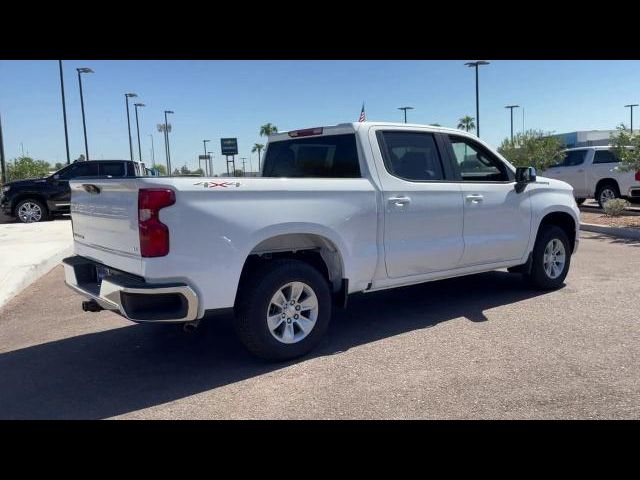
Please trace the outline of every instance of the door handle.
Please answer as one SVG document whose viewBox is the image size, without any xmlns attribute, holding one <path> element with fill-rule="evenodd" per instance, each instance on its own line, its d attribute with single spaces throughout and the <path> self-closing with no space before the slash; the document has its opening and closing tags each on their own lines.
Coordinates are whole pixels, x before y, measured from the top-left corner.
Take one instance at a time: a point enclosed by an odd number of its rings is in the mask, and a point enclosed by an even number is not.
<svg viewBox="0 0 640 480">
<path fill-rule="evenodd" d="M 467 203 L 476 204 L 483 202 L 484 196 L 480 194 L 470 194 L 465 197 L 467 202 Z"/>
<path fill-rule="evenodd" d="M 579 173 L 583 173 L 584 171 L 584 169 L 580 169 L 576 171 Z"/>
<path fill-rule="evenodd" d="M 402 196 L 400 197 L 389 197 L 388 200 L 389 203 L 392 203 L 399 207 L 410 203 L 411 201 L 410 197 Z"/>
</svg>

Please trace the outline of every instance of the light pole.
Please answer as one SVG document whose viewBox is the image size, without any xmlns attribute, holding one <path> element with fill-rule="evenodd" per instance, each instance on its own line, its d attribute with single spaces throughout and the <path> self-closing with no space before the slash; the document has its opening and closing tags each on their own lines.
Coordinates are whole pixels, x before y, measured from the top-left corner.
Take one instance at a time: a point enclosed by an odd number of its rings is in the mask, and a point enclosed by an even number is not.
<svg viewBox="0 0 640 480">
<path fill-rule="evenodd" d="M 632 135 L 633 133 L 633 108 L 638 106 L 638 104 L 628 104 L 630 105 L 625 105 L 625 108 L 630 108 L 630 129 Z"/>
<path fill-rule="evenodd" d="M 404 112 L 404 122 L 406 125 L 407 121 L 407 110 L 412 110 L 415 108 L 410 106 L 406 106 L 404 107 L 400 107 L 397 109 L 405 111 Z"/>
<path fill-rule="evenodd" d="M 241 157 L 242 163 L 243 172 L 243 176 L 246 176 L 245 163 L 246 157 Z"/>
<path fill-rule="evenodd" d="M 85 146 L 85 152 L 87 162 L 89 159 L 88 144 L 87 136 L 85 115 L 83 97 L 83 92 L 81 76 L 82 73 L 94 73 L 93 69 L 82 67 L 84 68 L 77 68 L 79 85 L 81 104 L 82 115 Z"/>
<path fill-rule="evenodd" d="M 151 150 L 152 166 L 155 165 L 155 158 L 154 147 L 154 143 L 153 134 L 147 134 L 150 136 L 151 140 Z"/>
<path fill-rule="evenodd" d="M 127 115 L 128 131 L 129 138 L 130 152 L 130 160 L 133 161 L 133 150 L 132 146 L 131 129 L 130 123 L 129 104 L 129 98 L 133 98 L 138 96 L 137 95 L 136 93 L 125 93 L 126 111 Z"/>
<path fill-rule="evenodd" d="M 136 123 L 137 132 L 137 136 L 139 151 L 139 162 L 142 162 L 141 150 L 140 135 L 139 130 L 138 109 L 140 107 L 145 107 L 146 105 L 142 103 L 135 103 L 134 105 L 135 109 Z"/>
<path fill-rule="evenodd" d="M 1 183 L 4 185 L 6 182 L 6 176 L 5 157 L 3 139 L 1 119 L 1 116 L 0 118 L 0 165 Z"/>
<path fill-rule="evenodd" d="M 174 111 L 166 110 L 164 111 L 165 121 L 165 140 L 166 154 L 166 158 L 168 170 L 168 175 L 171 175 L 171 159 L 170 154 L 169 131 L 169 126 L 167 118 L 167 114 L 174 114 Z"/>
<path fill-rule="evenodd" d="M 60 80 L 62 101 L 63 115 L 65 138 L 67 164 L 70 164 L 70 159 L 69 144 L 67 123 L 66 108 L 65 94 L 64 87 L 63 73 L 62 64 L 62 60 L 59 60 L 59 66 Z"/>
<path fill-rule="evenodd" d="M 210 175 L 209 170 L 209 165 L 207 159 L 205 158 L 205 173 L 208 177 Z M 210 142 L 210 140 L 206 139 L 207 140 L 203 140 L 204 150 L 205 157 L 207 156 L 207 151 L 206 146 L 207 142 Z"/>
<path fill-rule="evenodd" d="M 478 137 L 480 137 L 480 126 L 479 103 L 479 81 L 478 70 L 479 66 L 486 65 L 490 63 L 486 61 L 477 61 L 475 62 L 469 62 L 465 63 L 466 66 L 475 68 L 476 88 L 476 132 Z"/>
<path fill-rule="evenodd" d="M 206 155 L 208 156 L 210 175 L 211 176 L 215 175 L 214 174 L 212 159 L 213 158 L 212 156 L 213 152 L 211 151 L 207 151 Z"/>
<path fill-rule="evenodd" d="M 505 109 L 510 109 L 511 130 L 511 142 L 513 142 L 513 110 L 514 108 L 518 108 L 521 106 L 517 105 L 509 105 L 505 106 Z"/>
</svg>

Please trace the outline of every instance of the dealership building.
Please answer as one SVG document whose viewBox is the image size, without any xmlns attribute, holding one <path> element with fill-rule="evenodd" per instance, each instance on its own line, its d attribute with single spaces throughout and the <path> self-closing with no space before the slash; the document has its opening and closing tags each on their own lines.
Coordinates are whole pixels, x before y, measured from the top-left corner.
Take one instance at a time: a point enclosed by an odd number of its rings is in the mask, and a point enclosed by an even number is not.
<svg viewBox="0 0 640 480">
<path fill-rule="evenodd" d="M 590 146 L 596 146 L 609 145 L 611 135 L 617 133 L 617 130 L 592 130 L 588 131 L 578 131 L 552 135 L 561 141 L 566 148 L 570 148 Z"/>
</svg>

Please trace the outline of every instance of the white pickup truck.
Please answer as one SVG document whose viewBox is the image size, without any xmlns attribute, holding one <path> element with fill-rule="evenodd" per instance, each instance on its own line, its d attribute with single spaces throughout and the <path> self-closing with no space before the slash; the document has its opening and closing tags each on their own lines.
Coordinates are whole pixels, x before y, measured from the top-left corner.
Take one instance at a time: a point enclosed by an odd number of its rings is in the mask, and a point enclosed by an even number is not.
<svg viewBox="0 0 640 480">
<path fill-rule="evenodd" d="M 573 187 L 575 196 L 579 204 L 583 203 L 586 198 L 595 198 L 601 207 L 609 200 L 623 197 L 635 201 L 640 200 L 640 172 L 623 172 L 618 169 L 620 161 L 610 146 L 594 146 L 568 149 L 562 162 L 544 171 L 545 176 L 567 182 Z"/>
<path fill-rule="evenodd" d="M 84 179 L 71 182 L 71 205 L 75 255 L 64 260 L 66 283 L 90 300 L 83 302 L 84 310 L 110 309 L 135 322 L 180 322 L 193 328 L 208 313 L 234 310 L 238 335 L 250 352 L 267 359 L 280 360 L 303 355 L 316 346 L 328 327 L 333 307 L 345 307 L 349 293 L 368 292 L 504 268 L 520 273 L 536 287 L 550 289 L 561 287 L 578 244 L 579 212 L 571 187 L 564 182 L 537 177 L 534 168 L 515 168 L 485 143 L 463 131 L 422 125 L 364 122 L 278 133 L 270 136 L 260 177 L 221 178 L 155 177 L 124 179 Z"/>
</svg>

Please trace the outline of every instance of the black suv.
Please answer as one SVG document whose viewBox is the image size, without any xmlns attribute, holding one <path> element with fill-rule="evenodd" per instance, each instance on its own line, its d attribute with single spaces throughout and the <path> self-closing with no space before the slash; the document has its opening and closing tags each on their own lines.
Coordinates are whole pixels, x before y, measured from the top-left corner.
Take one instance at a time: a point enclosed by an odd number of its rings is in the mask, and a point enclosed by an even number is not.
<svg viewBox="0 0 640 480">
<path fill-rule="evenodd" d="M 55 214 L 69 213 L 71 192 L 68 180 L 84 177 L 106 177 L 110 178 L 143 176 L 147 173 L 145 168 L 136 162 L 119 160 L 92 160 L 90 161 L 77 161 L 63 168 L 52 175 L 41 179 L 14 180 L 3 185 L 0 194 L 0 207 L 5 214 L 11 217 L 16 217 L 22 222 L 27 223 L 45 221 Z"/>
</svg>

